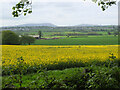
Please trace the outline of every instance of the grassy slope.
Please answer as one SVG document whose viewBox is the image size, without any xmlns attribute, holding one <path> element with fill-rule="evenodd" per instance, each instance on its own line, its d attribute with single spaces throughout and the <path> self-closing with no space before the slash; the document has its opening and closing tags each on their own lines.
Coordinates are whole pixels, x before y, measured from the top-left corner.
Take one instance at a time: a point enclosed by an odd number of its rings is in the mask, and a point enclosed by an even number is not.
<svg viewBox="0 0 120 90">
<path fill-rule="evenodd" d="M 54 40 L 36 40 L 34 44 L 32 45 L 114 45 L 118 44 L 118 37 L 112 36 L 91 36 L 87 37 L 83 36 L 85 37 L 71 38 L 58 39 Z"/>
</svg>

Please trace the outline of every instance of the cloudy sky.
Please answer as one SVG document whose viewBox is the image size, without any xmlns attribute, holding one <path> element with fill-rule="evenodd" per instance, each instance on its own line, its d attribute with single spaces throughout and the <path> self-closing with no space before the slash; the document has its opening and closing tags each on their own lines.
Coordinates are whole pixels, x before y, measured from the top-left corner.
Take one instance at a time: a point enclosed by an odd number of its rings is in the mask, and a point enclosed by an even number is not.
<svg viewBox="0 0 120 90">
<path fill-rule="evenodd" d="M 20 17 L 16 18 L 12 17 L 12 7 L 20 0 L 0 0 L 0 26 L 11 26 L 25 24 L 38 23 L 36 24 L 43 23 L 51 23 L 60 26 L 76 25 L 83 24 L 92 24 L 107 25 L 105 24 L 114 25 L 112 24 L 117 25 L 118 23 L 118 5 L 113 5 L 115 6 L 110 7 L 105 11 L 103 12 L 100 7 L 96 4 L 92 2 L 90 1 L 92 0 L 85 0 L 87 1 L 79 0 L 33 0 L 33 5 L 32 3 L 33 9 L 33 13 L 29 15 L 25 16 L 21 15 Z"/>
</svg>

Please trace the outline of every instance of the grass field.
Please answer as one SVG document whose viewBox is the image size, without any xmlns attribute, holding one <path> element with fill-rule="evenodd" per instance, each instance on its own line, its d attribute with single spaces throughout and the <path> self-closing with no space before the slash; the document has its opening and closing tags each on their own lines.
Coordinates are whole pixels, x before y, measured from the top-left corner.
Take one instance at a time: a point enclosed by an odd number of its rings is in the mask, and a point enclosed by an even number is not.
<svg viewBox="0 0 120 90">
<path fill-rule="evenodd" d="M 52 40 L 36 40 L 34 44 L 33 42 L 33 45 L 117 45 L 118 43 L 118 37 L 116 36 L 117 37 L 113 36 L 83 36 L 79 37 L 75 37 L 77 38 L 73 37 L 60 39 Z"/>
</svg>

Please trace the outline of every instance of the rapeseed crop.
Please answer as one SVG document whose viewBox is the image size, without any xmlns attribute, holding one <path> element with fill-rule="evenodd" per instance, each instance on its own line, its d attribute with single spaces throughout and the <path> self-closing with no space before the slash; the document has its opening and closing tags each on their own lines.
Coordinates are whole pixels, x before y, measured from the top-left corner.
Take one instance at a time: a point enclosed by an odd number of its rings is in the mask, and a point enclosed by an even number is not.
<svg viewBox="0 0 120 90">
<path fill-rule="evenodd" d="M 78 45 L 60 46 L 54 46 L 40 45 L 20 46 L 22 45 L 17 46 L 13 45 L 3 45 L 2 48 L 2 66 L 4 67 L 13 66 L 17 67 L 17 59 L 22 56 L 25 64 L 31 67 L 37 65 L 44 65 L 57 64 L 63 62 L 67 63 L 72 62 L 87 62 L 91 60 L 97 60 L 104 61 L 108 59 L 111 52 L 112 53 L 118 58 L 118 46 L 116 45 L 99 45 L 95 46 L 89 45 L 91 46 L 83 45 Z"/>
</svg>

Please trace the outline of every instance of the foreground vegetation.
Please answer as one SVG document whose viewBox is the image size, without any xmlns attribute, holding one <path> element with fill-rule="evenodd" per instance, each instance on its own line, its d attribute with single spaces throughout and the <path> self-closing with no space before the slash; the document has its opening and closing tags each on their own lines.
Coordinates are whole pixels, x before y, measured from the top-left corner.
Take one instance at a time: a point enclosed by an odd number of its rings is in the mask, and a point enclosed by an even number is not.
<svg viewBox="0 0 120 90">
<path fill-rule="evenodd" d="M 56 90 L 60 88 L 63 89 L 77 90 L 80 89 L 102 89 L 100 88 L 106 89 L 104 88 L 111 89 L 120 89 L 120 60 L 116 60 L 115 58 L 109 58 L 113 61 L 107 61 L 104 63 L 100 63 L 99 61 L 90 63 L 87 62 L 85 66 L 78 68 L 73 68 L 62 70 L 52 70 L 46 71 L 46 69 L 40 68 L 37 73 L 30 74 L 24 75 L 23 73 L 14 75 L 12 74 L 9 76 L 3 76 L 3 82 L 2 87 L 3 89 L 8 88 L 30 89 L 30 88 L 43 89 L 48 89 L 52 90 L 54 89 Z"/>
</svg>

